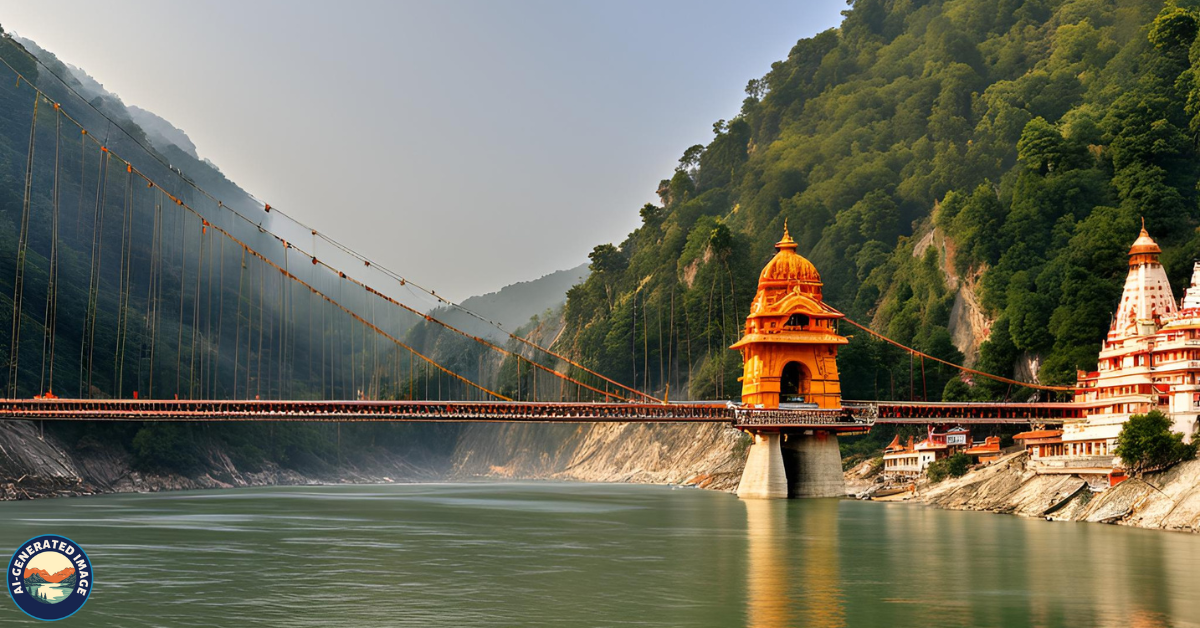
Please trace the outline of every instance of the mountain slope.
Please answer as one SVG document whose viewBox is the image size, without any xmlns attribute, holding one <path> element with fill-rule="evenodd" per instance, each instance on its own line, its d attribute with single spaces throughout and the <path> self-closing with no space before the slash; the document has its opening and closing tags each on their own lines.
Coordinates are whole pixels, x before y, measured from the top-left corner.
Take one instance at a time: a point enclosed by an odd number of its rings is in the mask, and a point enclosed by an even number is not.
<svg viewBox="0 0 1200 628">
<path fill-rule="evenodd" d="M 487 320 L 498 323 L 504 330 L 513 332 L 525 325 L 533 318 L 547 311 L 559 308 L 565 303 L 567 291 L 587 277 L 588 273 L 586 264 L 572 269 L 557 271 L 531 281 L 519 282 L 506 286 L 495 292 L 474 296 L 462 301 L 459 305 Z M 508 336 L 495 327 L 456 308 L 442 308 L 430 313 L 442 321 L 476 335 L 497 340 L 506 340 Z"/>
<path fill-rule="evenodd" d="M 1140 216 L 1164 248 L 1164 261 L 1175 287 L 1186 284 L 1190 260 L 1200 253 L 1197 209 L 1200 48 L 1194 2 L 1087 0 L 856 0 L 839 28 L 802 40 L 761 78 L 749 82 L 740 114 L 715 124 L 713 141 L 687 149 L 676 172 L 659 186 L 660 204 L 641 208 L 642 225 L 620 244 L 595 247 L 589 280 L 571 292 L 561 349 L 574 351 L 589 365 L 649 390 L 688 391 L 693 398 L 736 398 L 741 359 L 725 349 L 737 338 L 761 268 L 786 224 L 823 276 L 827 302 L 902 343 L 954 362 L 964 360 L 949 331 L 955 299 L 948 277 L 969 279 L 982 310 L 958 314 L 959 345 L 970 351 L 981 338 L 962 338 L 962 324 L 989 335 L 972 358 L 984 370 L 1008 377 L 1034 363 L 1043 382 L 1073 383 L 1076 369 L 1092 369 L 1124 276 L 1126 250 L 1137 234 Z M 839 355 L 845 394 L 852 398 L 996 398 L 1031 394 L 982 381 L 963 382 L 949 369 L 911 361 L 906 354 L 860 335 Z M 944 247 L 915 246 L 935 229 Z"/>
</svg>

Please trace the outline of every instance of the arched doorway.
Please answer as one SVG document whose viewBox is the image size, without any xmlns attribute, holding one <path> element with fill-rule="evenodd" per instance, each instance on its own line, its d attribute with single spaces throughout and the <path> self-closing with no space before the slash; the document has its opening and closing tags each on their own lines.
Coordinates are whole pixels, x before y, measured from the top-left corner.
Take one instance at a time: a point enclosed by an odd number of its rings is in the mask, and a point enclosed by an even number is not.
<svg viewBox="0 0 1200 628">
<path fill-rule="evenodd" d="M 805 397 L 808 393 L 810 376 L 802 364 L 794 360 L 785 365 L 781 374 L 780 385 L 780 403 L 802 403 L 808 401 Z"/>
</svg>

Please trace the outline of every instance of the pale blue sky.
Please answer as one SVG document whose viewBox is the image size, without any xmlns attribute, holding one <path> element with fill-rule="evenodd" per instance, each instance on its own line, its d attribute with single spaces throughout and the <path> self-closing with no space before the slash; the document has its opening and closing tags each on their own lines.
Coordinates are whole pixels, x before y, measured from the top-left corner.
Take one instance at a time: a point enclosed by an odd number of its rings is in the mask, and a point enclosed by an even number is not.
<svg viewBox="0 0 1200 628">
<path fill-rule="evenodd" d="M 687 0 L 619 1 L 274 1 L 164 2 L 153 0 L 0 0 L 0 24 L 85 70 L 128 103 L 153 111 L 186 131 L 204 156 L 252 194 L 454 300 L 583 263 L 595 244 L 620 241 L 638 224 L 638 207 L 653 200 L 658 180 L 668 177 L 685 147 L 710 140 L 712 122 L 737 114 L 747 80 L 762 75 L 800 39 L 839 24 L 844 0 L 725 2 Z"/>
</svg>

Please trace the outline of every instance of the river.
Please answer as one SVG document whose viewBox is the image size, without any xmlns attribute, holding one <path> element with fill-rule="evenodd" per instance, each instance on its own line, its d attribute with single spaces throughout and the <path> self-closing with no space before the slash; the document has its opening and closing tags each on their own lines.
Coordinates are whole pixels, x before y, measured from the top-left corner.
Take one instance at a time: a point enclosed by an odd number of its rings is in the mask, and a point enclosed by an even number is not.
<svg viewBox="0 0 1200 628">
<path fill-rule="evenodd" d="M 913 505 L 830 500 L 743 502 L 726 493 L 655 486 L 543 483 L 290 487 L 104 496 L 0 503 L 0 545 L 5 553 L 38 533 L 62 534 L 81 544 L 95 565 L 95 589 L 87 605 L 64 626 L 409 626 L 432 627 L 503 626 L 757 626 L 1186 626 L 1200 623 L 1200 536 L 1079 523 L 1055 523 L 985 513 L 941 511 Z M 38 625 L 5 600 L 0 603 L 0 625 Z"/>
</svg>

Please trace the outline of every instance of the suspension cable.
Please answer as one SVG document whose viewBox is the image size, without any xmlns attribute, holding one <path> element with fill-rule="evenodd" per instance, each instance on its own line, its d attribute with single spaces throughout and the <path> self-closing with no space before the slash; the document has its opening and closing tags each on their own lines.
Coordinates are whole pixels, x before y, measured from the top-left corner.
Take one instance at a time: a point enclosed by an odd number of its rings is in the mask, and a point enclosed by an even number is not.
<svg viewBox="0 0 1200 628">
<path fill-rule="evenodd" d="M 428 357 L 381 329 L 302 279 L 291 273 L 265 255 L 250 247 L 246 243 L 219 226 L 211 225 L 215 230 L 241 247 L 245 253 L 257 258 L 286 277 L 307 288 L 333 306 L 343 311 L 357 321 L 419 357 L 438 370 L 499 399 L 511 401 L 511 399 L 477 384 L 465 378 Z M 199 212 L 180 199 L 172 197 L 176 203 L 194 215 L 203 219 Z M 152 185 L 152 180 L 138 170 L 132 170 Z"/>
<path fill-rule="evenodd" d="M 346 275 L 344 272 L 340 271 L 328 264 L 319 260 L 313 256 L 307 254 L 301 249 L 297 248 L 296 250 L 311 258 L 314 265 L 320 264 L 333 271 L 342 279 L 347 279 L 371 292 L 371 293 L 384 298 L 391 303 L 419 316 L 430 322 L 436 323 L 449 330 L 481 343 L 508 356 L 514 357 L 519 360 L 524 360 L 539 369 L 552 373 L 557 377 L 569 379 L 595 392 L 610 398 L 623 399 L 619 395 L 601 390 L 592 386 L 577 381 L 562 373 L 544 366 L 517 353 L 512 352 L 502 348 L 479 337 L 460 330 L 453 326 L 439 320 L 431 315 L 422 313 L 409 306 L 401 303 L 397 300 L 383 295 L 379 292 L 367 286 L 362 282 Z M 508 334 L 523 343 L 563 360 L 582 370 L 593 374 L 615 385 L 620 388 L 636 394 L 649 400 L 657 402 L 662 402 L 658 399 L 638 390 L 616 382 L 575 363 L 564 356 L 549 351 L 534 343 L 531 343 L 513 334 Z M 260 232 L 270 235 L 281 241 L 286 242 L 286 240 L 255 223 L 239 212 L 215 199 L 212 195 L 184 177 L 180 178 L 194 189 L 206 197 L 217 202 L 219 207 L 225 208 L 235 215 L 258 228 Z M 338 248 L 359 259 L 362 259 L 367 266 L 371 266 L 370 261 L 337 242 L 313 229 L 310 229 L 314 236 L 321 237 Z M 198 212 L 189 206 L 184 204 L 182 200 L 169 193 L 155 182 L 147 177 L 144 173 L 137 171 L 138 175 L 147 181 L 152 186 L 157 187 L 178 204 L 183 205 L 203 220 L 203 216 Z M 170 168 L 169 164 L 164 163 L 151 151 L 143 145 L 140 141 L 133 137 L 119 125 L 115 125 L 121 131 L 131 138 L 137 144 L 143 146 L 147 153 L 164 165 Z M 441 302 L 450 304 L 450 302 L 437 295 L 431 290 L 427 290 L 416 284 L 412 285 L 436 298 Z M 410 283 L 402 277 L 383 268 L 384 273 L 396 278 L 402 285 L 406 285 Z M 0 61 L 21 78 L 24 76 L 18 72 L 4 59 L 0 57 Z M 180 372 L 178 361 L 180 357 L 177 352 L 177 367 L 176 371 L 177 383 L 177 394 L 179 390 L 179 378 Z M 30 84 L 35 91 L 53 102 L 49 97 L 44 95 L 37 87 Z M 80 123 L 64 112 L 63 114 L 70 120 L 81 127 Z M 105 152 L 106 158 L 110 153 L 106 146 L 101 146 L 101 150 Z M 180 336 L 177 343 L 178 349 L 182 339 Z M 268 212 L 272 209 L 268 204 L 265 208 Z M 127 166 L 132 169 L 132 165 L 128 162 L 125 162 Z M 181 317 L 182 315 L 182 300 L 183 296 L 181 293 Z M 298 224 L 301 224 L 288 216 L 284 215 Z M 93 323 L 92 335 L 95 331 Z M 89 390 L 90 388 L 90 372 L 89 374 Z M 479 318 L 487 323 L 486 319 Z M 35 59 L 40 65 L 40 60 Z M 258 256 L 257 251 L 254 255 Z M 97 112 L 103 114 L 103 112 Z"/>
<path fill-rule="evenodd" d="M 953 363 L 906 346 L 883 335 L 843 315 L 843 320 L 848 323 L 885 342 L 902 349 L 913 355 L 932 360 L 970 374 L 1013 385 L 1040 390 L 1067 392 L 1075 392 L 1082 389 L 1069 386 L 1055 386 L 1030 383 L 995 375 Z M 842 314 L 835 309 L 829 306 L 832 311 Z"/>
<path fill-rule="evenodd" d="M 562 361 L 621 389 L 653 402 L 664 403 L 660 399 L 632 387 L 624 385 L 578 363 L 567 357 L 505 330 L 499 323 L 483 317 L 468 309 L 437 295 L 434 290 L 425 288 L 378 264 L 323 233 L 310 227 L 289 215 L 267 204 L 263 208 L 267 212 L 275 211 L 295 224 L 310 231 L 314 238 L 318 237 L 345 253 L 363 262 L 366 267 L 373 267 L 398 282 L 402 286 L 411 286 L 445 304 L 494 327 L 504 333 L 510 338 Z M 181 175 L 180 180 L 193 189 L 247 223 L 282 242 L 287 242 L 284 238 L 270 231 L 235 209 L 223 203 L 192 181 Z M 171 169 L 170 165 L 165 162 L 148 147 L 84 98 L 59 78 L 65 87 L 139 146 L 159 164 Z M 297 251 L 309 258 L 316 264 L 320 264 L 333 271 L 341 277 L 366 288 L 365 284 L 324 262 L 300 248 L 295 247 Z M 450 330 L 477 341 L 482 339 L 453 327 L 428 314 L 421 313 L 408 306 L 401 306 L 429 321 L 437 323 Z M 499 349 L 495 344 L 485 343 L 490 347 L 511 356 L 523 359 L 544 370 L 558 373 L 520 355 Z M 585 387 L 607 397 L 621 399 L 620 396 L 577 382 Z M 19 77 L 24 76 L 0 56 L 0 61 Z M 33 61 L 53 75 L 58 76 L 34 56 L 29 55 Z M 73 122 L 81 127 L 80 123 L 64 113 Z M 391 303 L 401 305 L 397 300 L 388 298 Z M 35 85 L 29 84 L 40 93 Z"/>
</svg>

